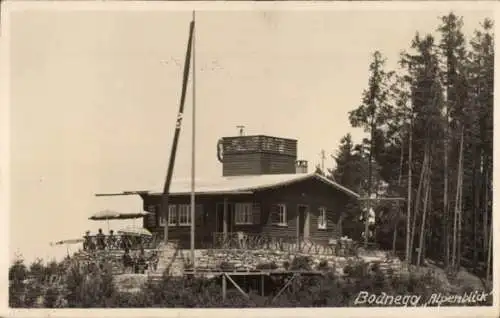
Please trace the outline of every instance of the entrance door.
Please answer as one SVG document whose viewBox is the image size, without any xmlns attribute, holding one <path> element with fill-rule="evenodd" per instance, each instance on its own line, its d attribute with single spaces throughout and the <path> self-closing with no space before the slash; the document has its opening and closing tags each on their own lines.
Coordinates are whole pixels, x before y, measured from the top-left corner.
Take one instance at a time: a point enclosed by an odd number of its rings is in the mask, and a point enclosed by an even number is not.
<svg viewBox="0 0 500 318">
<path fill-rule="evenodd" d="M 217 203 L 216 210 L 216 232 L 222 233 L 224 228 L 224 203 Z M 227 203 L 227 228 L 228 232 L 232 232 L 233 226 L 234 203 Z"/>
<path fill-rule="evenodd" d="M 309 236 L 309 230 L 308 226 L 309 222 L 309 210 L 307 205 L 298 205 L 298 212 L 297 210 L 298 216 L 297 233 L 299 238 L 308 238 Z"/>
</svg>

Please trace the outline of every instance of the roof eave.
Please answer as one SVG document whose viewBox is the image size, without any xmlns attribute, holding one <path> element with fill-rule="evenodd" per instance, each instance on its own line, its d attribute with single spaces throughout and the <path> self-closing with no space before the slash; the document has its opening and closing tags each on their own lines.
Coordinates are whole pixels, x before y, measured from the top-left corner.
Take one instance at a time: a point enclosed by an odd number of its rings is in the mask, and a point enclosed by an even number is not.
<svg viewBox="0 0 500 318">
<path fill-rule="evenodd" d="M 315 173 L 313 176 L 322 181 L 330 185 L 347 194 L 357 199 L 359 199 L 361 196 L 357 193 L 323 176 L 319 174 Z"/>
<path fill-rule="evenodd" d="M 361 197 L 359 194 L 327 178 L 317 173 L 305 173 L 294 179 L 277 182 L 273 184 L 263 185 L 246 189 L 230 191 L 196 191 L 194 195 L 246 195 L 253 194 L 257 191 L 266 190 L 285 186 L 306 180 L 310 178 L 315 178 L 357 199 Z M 94 195 L 98 196 L 119 196 L 128 195 L 153 196 L 163 195 L 161 192 L 141 191 L 125 191 L 120 193 L 111 193 L 107 194 L 103 193 Z M 189 190 L 188 192 L 175 192 L 168 194 L 171 196 L 183 196 L 191 194 Z"/>
<path fill-rule="evenodd" d="M 198 191 L 200 192 L 195 192 L 195 195 L 203 195 L 207 196 L 212 195 L 250 195 L 254 193 L 253 191 Z M 169 193 L 169 196 L 182 196 L 189 195 L 192 193 L 190 192 L 175 192 L 173 193 Z M 151 192 L 147 195 L 154 196 L 162 195 L 162 193 L 160 192 Z"/>
<path fill-rule="evenodd" d="M 98 197 L 123 196 L 129 195 L 150 196 L 158 196 L 164 194 L 160 192 L 142 191 L 124 191 L 120 193 L 97 193 L 94 195 Z M 199 191 L 194 193 L 196 195 L 246 195 L 253 194 L 253 191 Z M 169 196 L 181 196 L 190 195 L 192 192 L 174 192 L 169 194 Z"/>
<path fill-rule="evenodd" d="M 117 196 L 136 195 L 145 195 L 150 193 L 151 192 L 146 190 L 142 190 L 140 191 L 125 191 L 118 193 L 95 193 L 94 195 L 97 197 L 104 197 Z"/>
</svg>

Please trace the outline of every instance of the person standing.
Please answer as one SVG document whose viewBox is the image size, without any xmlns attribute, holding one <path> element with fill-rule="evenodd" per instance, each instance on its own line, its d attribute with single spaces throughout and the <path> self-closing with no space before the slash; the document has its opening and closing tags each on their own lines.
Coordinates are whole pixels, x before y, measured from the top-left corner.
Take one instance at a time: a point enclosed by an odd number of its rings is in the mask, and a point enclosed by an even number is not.
<svg viewBox="0 0 500 318">
<path fill-rule="evenodd" d="M 99 250 L 104 250 L 106 245 L 105 239 L 105 235 L 102 233 L 102 229 L 99 229 L 98 232 L 97 236 L 96 234 L 97 246 Z"/>
</svg>

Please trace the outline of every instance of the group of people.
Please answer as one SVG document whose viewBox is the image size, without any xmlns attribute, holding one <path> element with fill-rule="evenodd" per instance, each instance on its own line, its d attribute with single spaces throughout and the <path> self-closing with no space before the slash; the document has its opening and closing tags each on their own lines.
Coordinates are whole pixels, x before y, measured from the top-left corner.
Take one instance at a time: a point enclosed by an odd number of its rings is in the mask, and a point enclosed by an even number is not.
<svg viewBox="0 0 500 318">
<path fill-rule="evenodd" d="M 126 273 L 144 274 L 148 268 L 156 272 L 158 261 L 158 256 L 156 252 L 153 252 L 150 257 L 146 257 L 144 250 L 142 247 L 137 255 L 131 255 L 130 250 L 126 248 L 122 257 L 122 262 Z"/>
<path fill-rule="evenodd" d="M 123 249 L 142 248 L 143 242 L 142 237 L 138 236 L 120 235 L 115 235 L 113 230 L 110 230 L 107 236 L 103 233 L 102 229 L 98 229 L 98 233 L 94 236 L 90 235 L 90 231 L 86 231 L 84 236 L 83 249 L 86 251 L 90 251 L 112 249 Z"/>
<path fill-rule="evenodd" d="M 106 250 L 121 249 L 125 251 L 122 257 L 122 264 L 126 273 L 144 273 L 147 269 L 156 270 L 159 258 L 157 253 L 155 250 L 148 258 L 145 254 L 143 240 L 141 236 L 121 235 L 115 235 L 113 230 L 110 230 L 108 235 L 105 235 L 101 229 L 99 229 L 96 235 L 91 235 L 90 231 L 86 231 L 84 236 L 83 247 L 84 251 L 92 252 L 98 250 Z M 130 250 L 139 250 L 132 254 Z"/>
</svg>

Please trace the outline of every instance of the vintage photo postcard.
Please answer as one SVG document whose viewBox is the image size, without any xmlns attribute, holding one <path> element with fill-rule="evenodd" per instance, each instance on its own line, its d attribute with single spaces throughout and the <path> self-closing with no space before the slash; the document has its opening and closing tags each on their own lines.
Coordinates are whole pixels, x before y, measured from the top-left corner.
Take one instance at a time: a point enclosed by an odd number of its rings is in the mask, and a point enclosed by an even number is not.
<svg viewBox="0 0 500 318">
<path fill-rule="evenodd" d="M 4 314 L 8 316 L 220 316 L 391 316 L 411 315 L 494 317 L 498 315 L 498 271 L 494 209 L 494 86 L 496 3 L 488 2 L 219 3 L 161 2 L 37 2 L 9 1 L 2 3 L 1 37 L 2 53 L 2 189 L 4 246 Z"/>
</svg>

